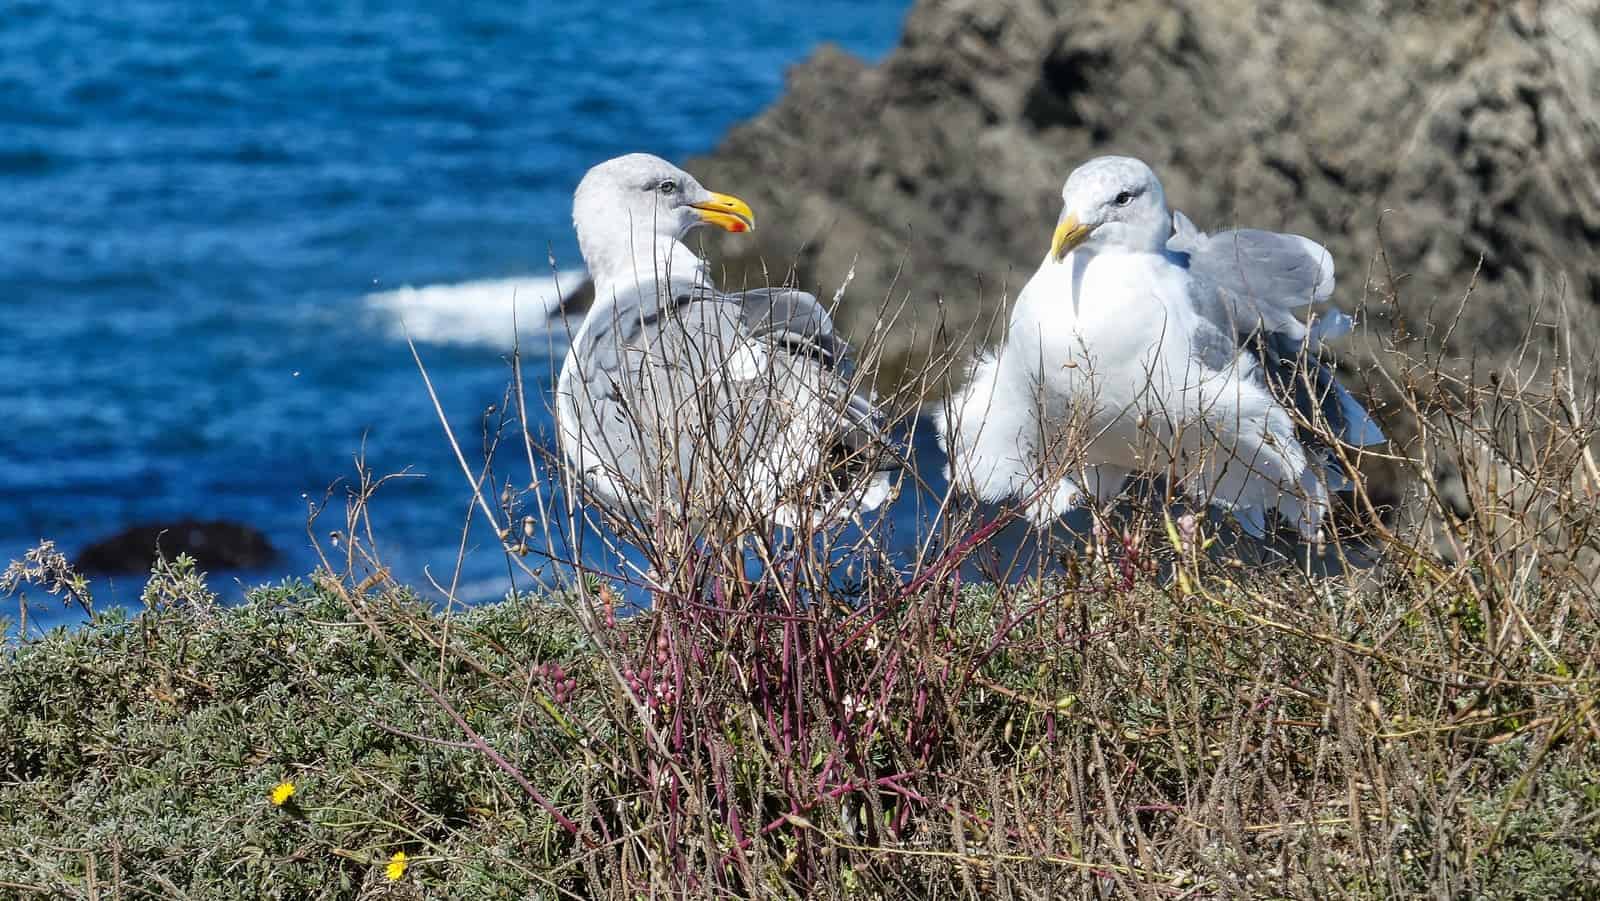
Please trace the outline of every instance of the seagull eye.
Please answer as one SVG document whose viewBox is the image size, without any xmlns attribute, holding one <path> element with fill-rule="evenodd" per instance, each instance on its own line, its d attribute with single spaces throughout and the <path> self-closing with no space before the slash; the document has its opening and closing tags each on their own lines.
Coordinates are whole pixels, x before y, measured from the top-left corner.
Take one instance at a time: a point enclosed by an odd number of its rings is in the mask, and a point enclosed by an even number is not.
<svg viewBox="0 0 1600 901">
<path fill-rule="evenodd" d="M 1133 196 L 1130 192 L 1124 191 L 1115 196 L 1114 202 L 1118 206 L 1126 206 L 1132 201 Z"/>
<path fill-rule="evenodd" d="M 663 180 L 657 187 L 658 192 L 665 196 L 670 196 L 676 193 L 678 189 L 676 183 L 670 180 Z"/>
</svg>

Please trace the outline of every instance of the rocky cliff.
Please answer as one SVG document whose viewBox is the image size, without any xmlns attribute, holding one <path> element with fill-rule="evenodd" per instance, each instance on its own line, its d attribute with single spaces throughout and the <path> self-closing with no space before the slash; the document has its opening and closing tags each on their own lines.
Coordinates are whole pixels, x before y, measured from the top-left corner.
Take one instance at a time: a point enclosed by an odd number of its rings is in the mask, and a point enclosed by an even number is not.
<svg viewBox="0 0 1600 901">
<path fill-rule="evenodd" d="M 1046 250 L 1065 174 L 1088 157 L 1113 151 L 1140 156 L 1157 168 L 1172 203 L 1208 229 L 1242 224 L 1301 232 L 1329 245 L 1340 269 L 1339 303 L 1364 309 L 1376 330 L 1420 334 L 1454 313 L 1470 286 L 1472 297 L 1449 342 L 1455 352 L 1490 356 L 1513 347 L 1532 322 L 1554 323 L 1559 302 L 1577 314 L 1583 359 L 1600 344 L 1600 0 L 1495 3 L 1295 0 L 1183 2 L 1156 0 L 921 0 L 909 15 L 900 46 L 876 67 L 826 47 L 791 73 L 787 95 L 691 167 L 706 183 L 747 196 L 759 214 L 757 239 L 718 240 L 731 284 L 780 281 L 792 265 L 801 284 L 828 297 L 854 266 L 841 323 L 858 341 L 874 328 L 885 300 L 907 306 L 888 339 L 886 366 L 915 360 L 941 314 L 954 329 L 985 322 L 1027 279 Z M 1550 341 L 1554 330 L 1534 324 L 1535 341 Z"/>
</svg>

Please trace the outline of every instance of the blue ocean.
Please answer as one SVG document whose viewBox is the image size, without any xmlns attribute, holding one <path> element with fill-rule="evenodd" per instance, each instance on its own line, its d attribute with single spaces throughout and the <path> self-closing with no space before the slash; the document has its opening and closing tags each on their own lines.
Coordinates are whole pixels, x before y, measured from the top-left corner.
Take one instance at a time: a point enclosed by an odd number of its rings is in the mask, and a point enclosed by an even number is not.
<svg viewBox="0 0 1600 901">
<path fill-rule="evenodd" d="M 469 496 L 403 336 L 414 337 L 456 433 L 481 460 L 482 413 L 506 393 L 513 301 L 530 317 L 582 277 L 570 220 L 570 192 L 590 164 L 641 149 L 676 160 L 711 150 L 729 128 L 777 98 L 787 69 L 826 40 L 871 59 L 892 48 L 909 0 L 776 3 L 759 0 L 420 3 L 7 0 L 0 24 L 0 561 L 49 538 L 73 555 L 87 543 L 138 522 L 193 517 L 235 520 L 263 530 L 284 555 L 270 573 L 227 574 L 218 589 L 312 570 L 306 512 L 335 486 L 333 511 L 309 529 L 321 539 L 343 524 L 343 499 L 360 455 L 374 474 L 407 473 L 382 488 L 372 509 L 378 549 L 402 581 L 451 580 Z M 477 529 L 461 595 L 478 599 L 502 595 L 508 583 L 489 530 Z M 523 347 L 530 398 L 541 411 L 559 362 L 547 341 Z M 96 582 L 99 601 L 133 601 L 142 578 Z M 534 415 L 534 438 L 553 446 L 549 419 Z"/>
</svg>

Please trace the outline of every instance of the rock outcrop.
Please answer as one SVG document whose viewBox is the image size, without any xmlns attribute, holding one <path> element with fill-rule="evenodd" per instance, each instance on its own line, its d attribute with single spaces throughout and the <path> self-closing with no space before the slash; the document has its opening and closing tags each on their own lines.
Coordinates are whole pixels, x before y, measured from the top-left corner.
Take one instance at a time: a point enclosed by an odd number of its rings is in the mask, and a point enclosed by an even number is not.
<svg viewBox="0 0 1600 901">
<path fill-rule="evenodd" d="M 135 574 L 148 572 L 159 554 L 170 560 L 184 553 L 194 558 L 199 569 L 208 571 L 261 568 L 275 561 L 279 554 L 263 533 L 246 525 L 222 520 L 205 521 L 184 519 L 170 522 L 144 524 L 132 526 L 86 547 L 74 562 L 74 566 L 86 572 L 112 574 Z"/>
<path fill-rule="evenodd" d="M 1375 330 L 1421 335 L 1453 315 L 1470 286 L 1473 296 L 1448 339 L 1451 351 L 1492 357 L 1515 346 L 1531 326 L 1535 342 L 1553 341 L 1558 303 L 1573 313 L 1580 360 L 1600 349 L 1600 0 L 1482 3 L 1472 0 L 1406 3 L 1385 0 L 1176 3 L 1162 0 L 921 0 L 909 14 L 901 45 L 876 67 L 826 47 L 792 71 L 787 95 L 691 167 L 705 183 L 746 196 L 759 214 L 756 236 L 715 240 L 731 285 L 781 281 L 792 266 L 800 284 L 828 297 L 854 268 L 840 324 L 858 342 L 873 330 L 885 302 L 907 305 L 884 346 L 886 366 L 915 362 L 941 315 L 955 333 L 988 320 L 1031 274 L 1046 249 L 1066 173 L 1088 157 L 1112 151 L 1138 155 L 1157 168 L 1173 204 L 1208 229 L 1242 224 L 1301 232 L 1328 244 L 1340 268 L 1340 305 L 1365 311 Z"/>
</svg>

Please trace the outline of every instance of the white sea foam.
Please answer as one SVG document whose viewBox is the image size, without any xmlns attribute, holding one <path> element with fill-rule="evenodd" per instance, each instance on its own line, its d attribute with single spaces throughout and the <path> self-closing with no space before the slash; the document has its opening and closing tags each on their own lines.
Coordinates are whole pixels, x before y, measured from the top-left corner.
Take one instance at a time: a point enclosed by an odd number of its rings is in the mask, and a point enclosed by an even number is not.
<svg viewBox="0 0 1600 901">
<path fill-rule="evenodd" d="M 555 314 L 561 300 L 560 292 L 570 293 L 583 283 L 586 276 L 583 271 L 563 271 L 552 277 L 518 277 L 400 288 L 366 295 L 365 308 L 378 314 L 395 335 L 408 333 L 417 342 L 510 348 L 513 343 L 513 322 L 523 341 L 535 337 L 543 339 L 555 331 L 566 336 L 562 318 Z"/>
</svg>

